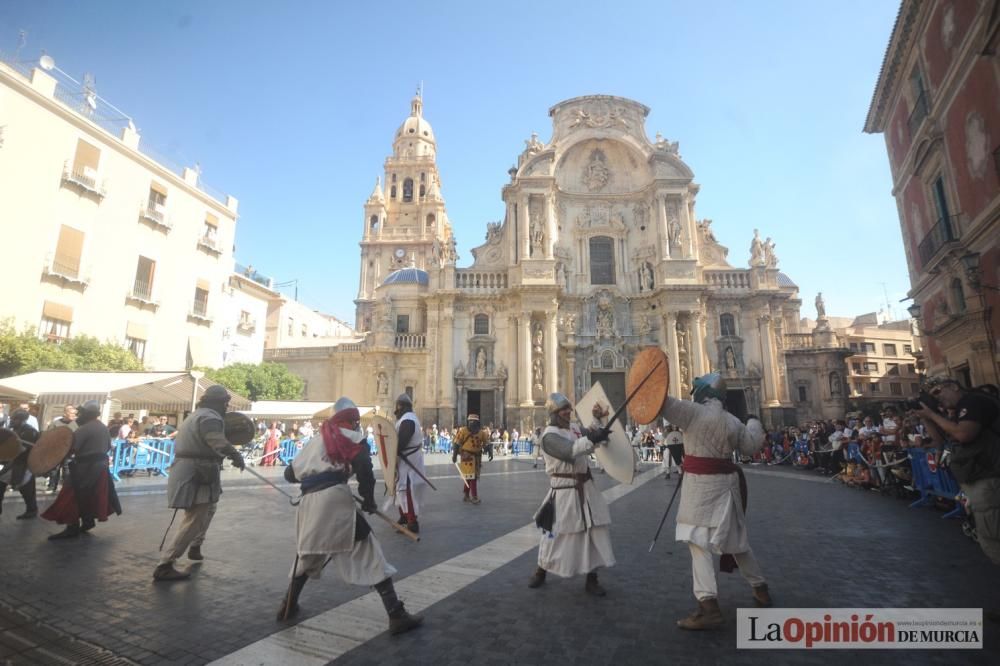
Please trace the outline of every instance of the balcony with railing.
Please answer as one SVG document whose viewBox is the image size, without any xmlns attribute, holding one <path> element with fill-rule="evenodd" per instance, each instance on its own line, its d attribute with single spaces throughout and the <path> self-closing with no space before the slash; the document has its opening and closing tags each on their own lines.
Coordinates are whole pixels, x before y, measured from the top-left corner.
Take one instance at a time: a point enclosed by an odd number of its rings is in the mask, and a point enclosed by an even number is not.
<svg viewBox="0 0 1000 666">
<path fill-rule="evenodd" d="M 168 232 L 172 229 L 172 225 L 168 219 L 164 205 L 151 202 L 140 203 L 139 216 L 140 220 L 152 226 L 157 229 Z"/>
<path fill-rule="evenodd" d="M 89 275 L 84 275 L 81 270 L 79 257 L 55 252 L 47 254 L 43 268 L 43 277 L 57 280 L 64 286 L 85 288 L 89 285 L 90 279 Z"/>
<path fill-rule="evenodd" d="M 83 194 L 87 194 L 94 197 L 99 201 L 103 199 L 107 193 L 105 184 L 98 182 L 99 175 L 97 171 L 91 167 L 74 165 L 68 160 L 64 163 L 64 167 L 61 182 L 65 185 L 78 190 Z"/>
<path fill-rule="evenodd" d="M 141 308 L 148 307 L 155 310 L 159 305 L 158 301 L 154 301 L 151 281 L 136 279 L 131 289 L 126 295 L 126 301 Z"/>
<path fill-rule="evenodd" d="M 234 272 L 259 284 L 269 289 L 273 289 L 273 278 L 267 276 L 254 269 L 252 266 L 245 266 L 236 262 L 234 265 Z"/>
<path fill-rule="evenodd" d="M 395 335 L 395 341 L 394 346 L 398 349 L 424 349 L 426 346 L 426 335 L 413 333 L 400 333 Z"/>
<path fill-rule="evenodd" d="M 790 333 L 784 335 L 784 350 L 793 350 L 812 349 L 815 347 L 812 334 L 810 333 Z"/>
<path fill-rule="evenodd" d="M 483 271 L 467 269 L 456 269 L 455 274 L 455 288 L 475 293 L 495 293 L 508 288 L 508 277 L 506 271 Z"/>
<path fill-rule="evenodd" d="M 929 115 L 929 101 L 925 93 L 922 91 L 915 101 L 912 109 L 908 118 L 908 126 L 910 137 L 914 137 L 919 129 L 923 121 Z"/>
<path fill-rule="evenodd" d="M 198 237 L 197 248 L 215 256 L 220 256 L 222 252 L 219 241 L 215 235 L 204 233 Z"/>
<path fill-rule="evenodd" d="M 749 290 L 751 287 L 749 271 L 741 270 L 709 271 L 704 271 L 704 278 L 708 286 L 711 288 L 731 290 Z"/>
<path fill-rule="evenodd" d="M 256 321 L 253 319 L 241 319 L 237 325 L 237 332 L 249 335 L 253 334 L 256 330 Z"/>
<path fill-rule="evenodd" d="M 958 214 L 947 217 L 942 217 L 935 223 L 918 245 L 918 255 L 923 269 L 948 243 L 959 240 L 958 231 Z"/>
<path fill-rule="evenodd" d="M 213 321 L 208 310 L 208 303 L 207 299 L 196 298 L 193 302 L 192 307 L 188 315 L 190 319 L 200 324 L 209 324 Z"/>
</svg>

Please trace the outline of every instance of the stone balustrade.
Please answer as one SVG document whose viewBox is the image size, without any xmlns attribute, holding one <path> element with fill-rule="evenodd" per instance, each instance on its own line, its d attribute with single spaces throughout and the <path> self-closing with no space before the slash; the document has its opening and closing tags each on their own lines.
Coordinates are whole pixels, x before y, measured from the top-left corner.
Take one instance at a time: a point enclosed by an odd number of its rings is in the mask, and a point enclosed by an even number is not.
<svg viewBox="0 0 1000 666">
<path fill-rule="evenodd" d="M 722 289 L 747 290 L 751 289 L 750 275 L 749 271 L 741 270 L 723 270 L 721 271 L 705 271 L 704 276 L 705 280 L 709 287 Z"/>
<path fill-rule="evenodd" d="M 455 271 L 455 288 L 476 293 L 494 293 L 508 288 L 508 278 L 506 272 L 498 271 L 481 271 L 460 269 Z"/>
<path fill-rule="evenodd" d="M 784 335 L 784 346 L 785 350 L 807 349 L 811 349 L 815 347 L 812 333 L 793 333 Z"/>
<path fill-rule="evenodd" d="M 394 346 L 398 349 L 422 349 L 426 347 L 426 334 L 407 333 L 405 334 L 396 334 Z"/>
</svg>

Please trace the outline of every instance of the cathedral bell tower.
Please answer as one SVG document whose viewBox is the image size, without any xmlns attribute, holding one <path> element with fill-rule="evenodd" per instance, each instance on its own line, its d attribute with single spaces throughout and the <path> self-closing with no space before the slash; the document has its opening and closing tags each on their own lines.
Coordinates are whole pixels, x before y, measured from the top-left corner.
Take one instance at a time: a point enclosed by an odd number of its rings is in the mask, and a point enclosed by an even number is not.
<svg viewBox="0 0 1000 666">
<path fill-rule="evenodd" d="M 356 328 L 361 331 L 371 331 L 375 305 L 375 291 L 393 271 L 411 266 L 425 271 L 446 262 L 454 262 L 452 229 L 447 217 L 436 160 L 436 142 L 431 126 L 423 117 L 422 95 L 419 90 L 412 100 L 410 114 L 395 133 L 392 155 L 384 163 L 384 180 L 376 180 L 375 187 L 364 206 L 364 227 L 361 243 L 361 264 L 358 296 L 356 300 Z"/>
</svg>

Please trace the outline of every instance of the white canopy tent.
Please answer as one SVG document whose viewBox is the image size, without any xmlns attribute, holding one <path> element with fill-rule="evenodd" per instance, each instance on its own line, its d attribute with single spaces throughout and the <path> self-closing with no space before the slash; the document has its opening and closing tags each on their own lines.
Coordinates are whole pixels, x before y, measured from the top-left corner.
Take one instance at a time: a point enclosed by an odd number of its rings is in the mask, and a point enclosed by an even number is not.
<svg viewBox="0 0 1000 666">
<path fill-rule="evenodd" d="M 250 410 L 239 410 L 253 419 L 286 421 L 297 420 L 324 420 L 333 415 L 333 408 L 334 402 L 318 401 L 257 401 L 252 404 Z M 358 406 L 363 420 L 375 411 L 374 407 Z"/>
</svg>

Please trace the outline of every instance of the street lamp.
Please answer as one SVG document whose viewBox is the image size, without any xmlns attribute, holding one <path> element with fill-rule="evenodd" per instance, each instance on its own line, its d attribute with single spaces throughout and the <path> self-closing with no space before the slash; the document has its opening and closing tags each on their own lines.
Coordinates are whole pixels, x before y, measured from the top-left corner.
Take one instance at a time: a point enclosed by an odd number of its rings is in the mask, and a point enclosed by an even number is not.
<svg viewBox="0 0 1000 666">
<path fill-rule="evenodd" d="M 918 303 L 915 302 L 909 306 L 907 310 L 910 315 L 912 319 L 918 320 L 921 318 L 922 310 L 922 306 Z"/>
</svg>

